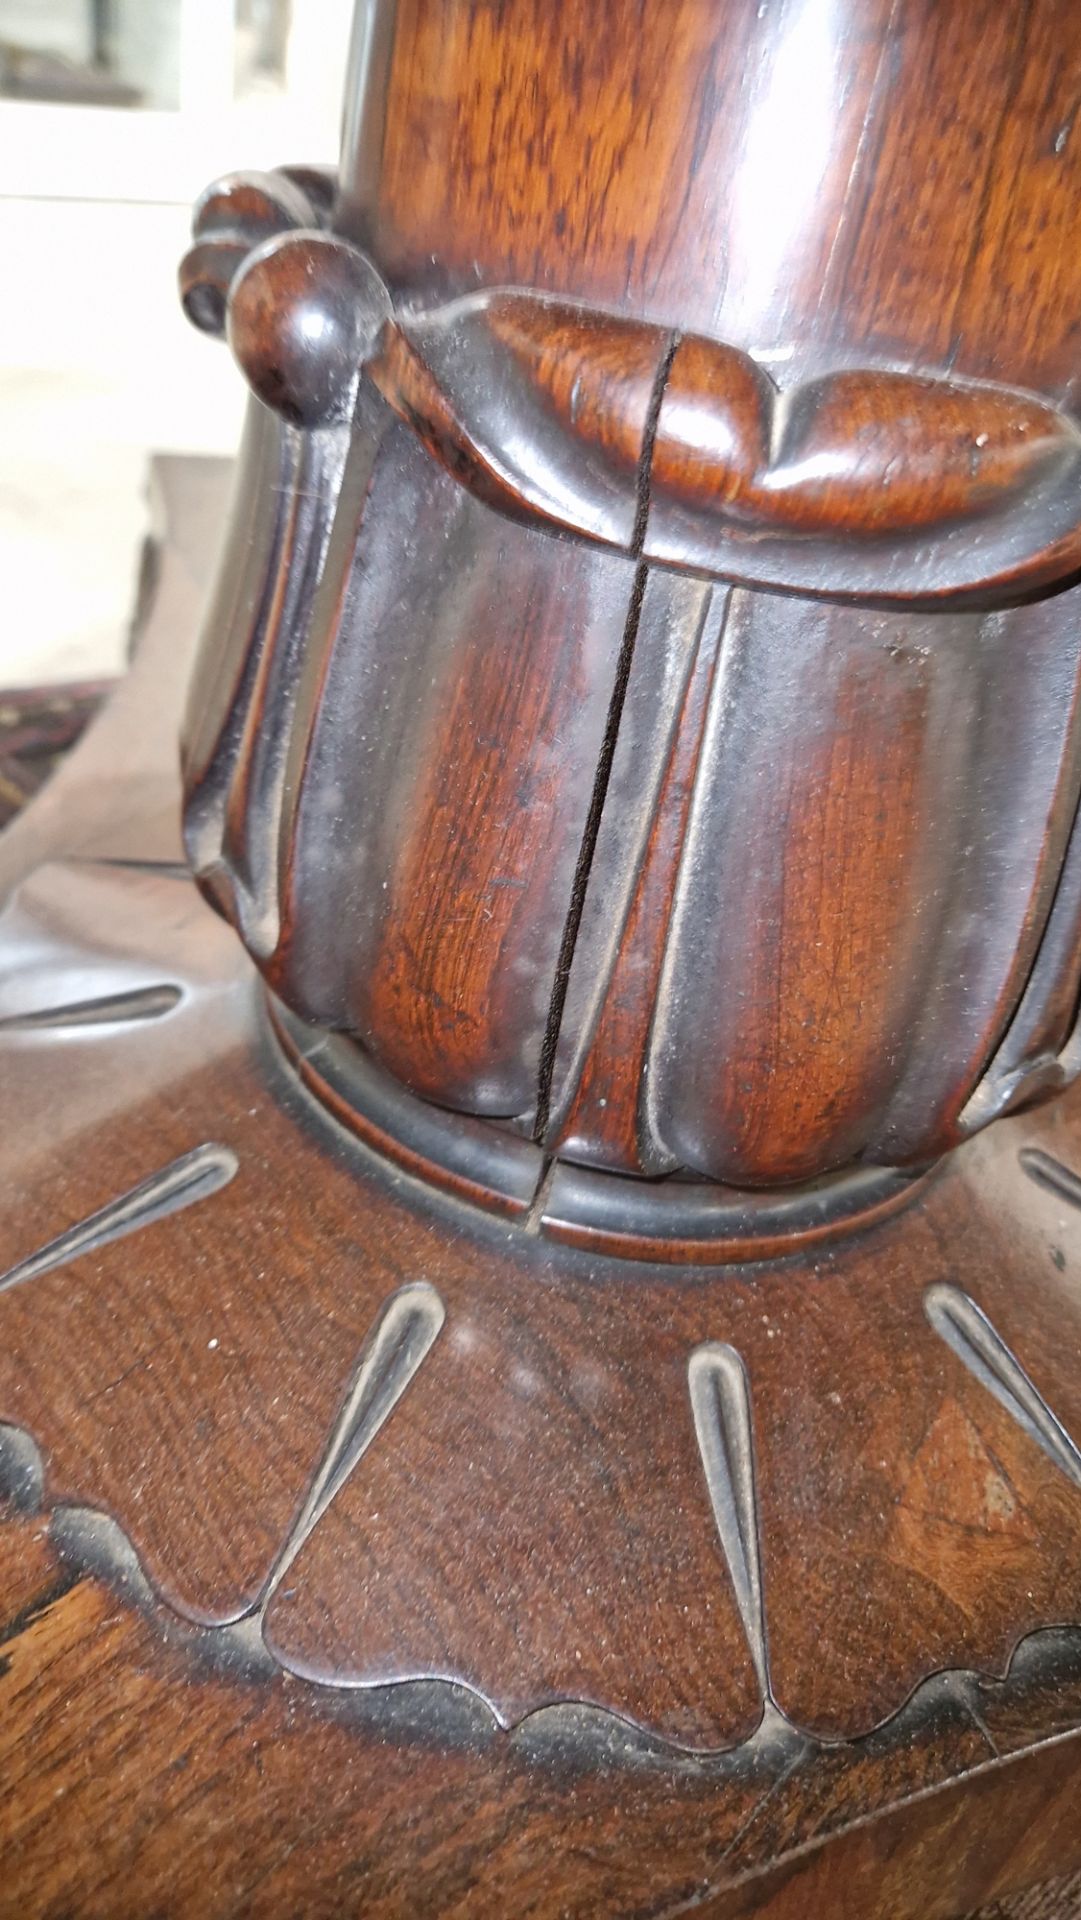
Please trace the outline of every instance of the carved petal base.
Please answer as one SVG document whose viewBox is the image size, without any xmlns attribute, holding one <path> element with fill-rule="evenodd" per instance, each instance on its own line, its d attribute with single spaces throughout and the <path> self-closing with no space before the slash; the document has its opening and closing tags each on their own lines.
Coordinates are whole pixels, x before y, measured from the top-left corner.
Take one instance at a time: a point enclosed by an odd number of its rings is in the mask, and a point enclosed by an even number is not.
<svg viewBox="0 0 1081 1920">
<path fill-rule="evenodd" d="M 32 1436 L 43 1456 L 48 1502 L 103 1510 L 118 1522 L 167 1605 L 213 1628 L 246 1619 L 282 1667 L 335 1687 L 431 1678 L 469 1686 L 508 1724 L 553 1701 L 589 1702 L 675 1744 L 734 1747 L 780 1716 L 822 1738 L 854 1737 L 893 1715 L 929 1675 L 952 1667 L 1001 1673 L 1022 1636 L 1081 1615 L 1081 1280 L 1081 1096 L 1003 1123 L 956 1153 L 903 1211 L 804 1256 L 712 1270 L 595 1257 L 428 1190 L 321 1116 L 277 1048 L 250 963 L 181 873 L 104 864 L 54 863 L 24 882 L 0 923 L 0 1065 L 7 1121 L 0 1150 L 0 1419 Z"/>
</svg>

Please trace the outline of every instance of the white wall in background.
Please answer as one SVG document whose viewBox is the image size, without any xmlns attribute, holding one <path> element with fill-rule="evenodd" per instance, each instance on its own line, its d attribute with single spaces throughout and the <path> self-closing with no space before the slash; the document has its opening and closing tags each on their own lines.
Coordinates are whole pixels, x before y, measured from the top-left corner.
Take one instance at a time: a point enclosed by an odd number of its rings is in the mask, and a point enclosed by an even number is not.
<svg viewBox="0 0 1081 1920">
<path fill-rule="evenodd" d="M 174 269 L 188 237 L 186 208 L 106 202 L 0 201 L 0 257 L 19 265 L 7 282 L 13 297 L 0 306 L 0 686 L 107 674 L 121 667 L 140 551 L 148 520 L 145 494 L 149 455 L 154 450 L 233 453 L 245 400 L 243 383 L 224 346 L 195 333 L 179 313 Z"/>
<path fill-rule="evenodd" d="M 232 16 L 229 0 L 183 0 L 185 26 L 180 113 L 0 102 L 0 257 L 5 263 L 0 337 L 0 685 L 92 676 L 121 667 L 141 545 L 148 522 L 144 491 L 150 455 L 156 451 L 233 453 L 245 400 L 243 383 L 224 347 L 195 333 L 181 317 L 175 289 L 176 265 L 188 241 L 190 202 L 212 176 L 231 167 L 267 166 L 284 159 L 334 161 L 351 0 L 296 0 L 287 92 L 234 107 L 229 100 Z M 205 55 L 217 48 L 217 71 Z"/>
</svg>

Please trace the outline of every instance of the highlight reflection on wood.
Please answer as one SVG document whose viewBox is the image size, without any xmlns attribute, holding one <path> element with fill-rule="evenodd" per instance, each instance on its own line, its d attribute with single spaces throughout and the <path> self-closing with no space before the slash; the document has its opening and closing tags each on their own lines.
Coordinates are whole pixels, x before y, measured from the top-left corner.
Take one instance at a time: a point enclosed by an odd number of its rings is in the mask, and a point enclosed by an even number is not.
<svg viewBox="0 0 1081 1920">
<path fill-rule="evenodd" d="M 596 0 L 371 0 L 358 11 L 340 167 L 228 175 L 200 199 L 180 294 L 195 325 L 226 337 L 252 389 L 234 505 L 179 717 L 197 598 L 223 507 L 204 507 L 160 557 L 168 604 L 96 732 L 0 846 L 0 1464 L 12 1493 L 0 1527 L 0 1727 L 11 1860 L 2 1891 L 21 1913 L 340 1913 L 534 1920 L 847 1913 L 937 1920 L 1081 1857 L 1081 1087 L 1081 410 L 1081 14 L 1066 0 Z"/>
<path fill-rule="evenodd" d="M 243 212 L 246 196 L 232 183 L 236 223 L 214 238 L 223 190 L 205 195 L 196 215 L 196 243 L 181 272 L 182 295 L 193 319 L 213 332 L 224 329 L 256 394 L 296 426 L 314 428 L 351 417 L 361 371 L 455 478 L 496 509 L 654 561 L 738 583 L 888 603 L 1002 596 L 1069 576 L 1081 563 L 1081 434 L 1070 417 L 1031 393 L 886 369 L 835 372 L 781 393 L 764 367 L 733 346 L 511 288 L 476 294 L 435 310 L 392 315 L 392 300 L 370 260 L 347 242 L 305 229 L 266 240 L 267 217 Z M 251 233 L 253 256 L 238 250 L 242 233 Z"/>
</svg>

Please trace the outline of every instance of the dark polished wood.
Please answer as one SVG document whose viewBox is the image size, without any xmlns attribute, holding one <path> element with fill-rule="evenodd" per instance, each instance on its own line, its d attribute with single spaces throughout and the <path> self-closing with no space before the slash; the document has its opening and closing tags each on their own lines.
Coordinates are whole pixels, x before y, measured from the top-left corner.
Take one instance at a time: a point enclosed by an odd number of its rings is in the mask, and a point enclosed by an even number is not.
<svg viewBox="0 0 1081 1920">
<path fill-rule="evenodd" d="M 259 396 L 245 496 L 274 524 L 244 515 L 192 699 L 185 751 L 189 849 L 202 885 L 236 923 L 278 995 L 315 1026 L 347 1032 L 406 1087 L 445 1108 L 506 1123 L 566 1162 L 634 1176 L 695 1175 L 743 1191 L 800 1185 L 860 1164 L 919 1169 L 998 1114 L 1060 1090 L 1079 1065 L 1075 819 L 1081 780 L 1075 602 L 1081 531 L 1077 427 L 1061 367 L 1074 333 L 1064 263 L 1074 144 L 1066 115 L 1047 137 L 1033 77 L 1078 57 L 1055 0 L 1036 0 L 1021 28 L 990 12 L 976 68 L 964 56 L 974 22 L 958 8 L 674 7 L 665 12 L 666 59 L 649 66 L 651 23 L 620 40 L 620 6 L 594 46 L 520 0 L 500 12 L 415 4 L 374 11 L 366 40 L 367 132 L 345 153 L 338 200 L 304 194 L 298 172 L 234 178 L 203 197 L 182 284 L 203 325 L 225 331 Z M 433 71 L 484 120 L 492 162 L 530 185 L 485 198 L 463 120 L 432 108 Z M 425 246 L 434 155 L 455 209 L 440 246 Z M 936 87 L 955 110 L 958 62 L 966 75 L 955 137 L 934 122 Z M 597 204 L 583 152 L 607 154 L 606 192 Z M 413 193 L 401 197 L 401 127 L 413 144 Z M 1061 296 L 1054 314 L 1026 286 L 1046 272 Z M 1013 127 L 1025 111 L 1036 156 L 1023 165 Z M 1022 222 L 1034 178 L 1053 212 Z M 565 50 L 551 71 L 534 67 L 553 32 Z M 990 334 L 973 288 L 992 275 Z M 1004 239 L 992 250 L 983 224 L 995 208 Z M 919 150 L 910 143 L 915 100 L 925 102 Z M 517 130 L 514 167 L 496 129 Z M 935 192 L 918 158 L 931 142 Z M 790 118 L 818 143 L 786 139 Z"/>
<path fill-rule="evenodd" d="M 176 871 L 104 862 L 40 868 L 8 907 L 1 1050 L 20 1129 L 4 1148 L 20 1205 L 5 1212 L 2 1334 L 6 1477 L 28 1517 L 3 1527 L 4 1883 L 12 1912 L 334 1912 L 350 1897 L 376 1913 L 667 1913 L 690 1898 L 715 1914 L 869 1911 L 947 1915 L 1078 1857 L 1076 1743 L 1045 1745 L 1078 1725 L 1078 1635 L 1043 1630 L 1009 1660 L 1017 1635 L 1040 1621 L 1076 1617 L 1081 1476 L 1049 1408 L 1077 1430 L 1075 1220 L 1081 1148 L 1074 1097 L 971 1142 L 902 1214 L 816 1261 L 741 1268 L 720 1280 L 563 1254 L 495 1229 L 486 1210 L 428 1200 L 300 1100 L 259 1012 L 249 963 Z M 743 1416 L 724 1357 L 740 1350 L 755 1433 L 751 1526 L 733 1535 L 710 1451 L 711 1407 L 733 1443 Z M 643 1727 L 552 1705 L 503 1733 L 479 1693 L 509 1721 L 557 1694 L 613 1704 Z M 988 1390 L 966 1294 L 993 1318 L 1001 1400 Z M 471 1690 L 384 1684 L 394 1674 L 456 1673 Z M 759 1628 L 728 1569 L 753 1568 L 758 1537 Z M 389 1411 L 363 1390 L 382 1351 Z"/>
<path fill-rule="evenodd" d="M 1081 429 L 1076 408 L 1081 28 L 1066 1 L 672 0 L 672 5 L 386 0 L 359 10 L 341 169 L 229 175 L 199 201 L 180 292 L 194 324 L 227 338 L 254 392 L 222 556 L 191 674 L 194 580 L 167 549 L 162 580 L 179 596 L 97 729 L 0 848 L 0 1072 L 10 1123 L 0 1153 L 0 1418 L 11 1505 L 0 1534 L 0 1715 L 9 1747 L 1 1905 L 40 1913 L 711 1914 L 941 1916 L 1081 1859 L 1081 1091 L 1079 1087 Z"/>
<path fill-rule="evenodd" d="M 910 1214 L 830 1260 L 807 1291 L 798 1269 L 748 1270 L 736 1290 L 564 1265 L 558 1321 L 534 1319 L 554 1285 L 551 1271 L 514 1293 L 496 1277 L 513 1253 L 467 1210 L 447 1243 L 400 1189 L 287 1095 L 262 1041 L 245 1067 L 244 1017 L 219 1026 L 214 1005 L 253 1008 L 248 967 L 178 876 L 107 864 L 39 875 L 19 898 L 34 965 L 7 971 L 2 1042 L 21 1116 L 22 1255 L 38 1261 L 3 1292 L 6 1413 L 29 1423 L 42 1445 L 52 1545 L 37 1521 L 0 1531 L 5 1553 L 6 1882 L 17 1910 L 214 1912 L 337 1909 L 351 1883 L 374 1913 L 658 1911 L 693 1895 L 707 1912 L 831 1913 L 861 1885 L 880 1910 L 946 1914 L 1076 1855 L 1076 1788 L 1071 1756 L 1040 1741 L 1073 1725 L 1077 1641 L 1033 1640 L 1005 1689 L 956 1677 L 871 1737 L 826 1750 L 782 1730 L 726 1759 L 682 1758 L 557 1711 L 506 1736 L 462 1693 L 285 1691 L 246 1623 L 182 1627 L 141 1582 L 122 1534 L 92 1516 L 117 1514 L 159 1592 L 188 1621 L 227 1621 L 273 1580 L 382 1292 L 436 1283 L 449 1313 L 390 1418 L 276 1585 L 263 1628 L 277 1661 L 324 1678 L 327 1646 L 337 1682 L 362 1595 L 385 1632 L 387 1602 L 427 1591 L 413 1631 L 477 1626 L 491 1694 L 506 1687 L 533 1634 L 552 1635 L 563 1571 L 575 1624 L 574 1695 L 647 1683 L 655 1711 L 677 1677 L 658 1649 L 678 1646 L 643 1609 L 707 1608 L 679 1696 L 700 1716 L 709 1671 L 731 1692 L 743 1660 L 747 1729 L 755 1723 L 753 1662 L 727 1592 L 707 1482 L 699 1480 L 685 1358 L 698 1334 L 740 1344 L 753 1385 L 771 1690 L 790 1710 L 821 1716 L 832 1686 L 904 1689 L 902 1623 L 913 1651 L 1003 1663 L 1024 1613 L 1009 1596 L 1032 1586 L 1045 1540 L 1051 1580 L 1068 1578 L 1081 1494 L 960 1364 L 908 1286 Z M 1063 1107 L 991 1132 L 917 1203 L 937 1241 L 968 1248 L 969 1270 L 917 1252 L 917 1270 L 988 1304 L 1066 1418 L 1073 1403 L 1068 1199 L 1016 1163 L 1018 1136 L 1065 1163 L 1073 1124 Z M 492 1513 L 477 1490 L 539 1441 L 558 1450 L 551 1467 Z M 221 1176 L 162 1194 L 161 1170 L 195 1154 L 212 1128 Z M 112 946 L 72 951 L 78 907 L 104 885 L 115 903 L 92 912 Z M 575 1428 L 546 1407 L 562 1349 L 580 1380 Z M 1013 1304 L 1000 1233 L 1032 1257 L 1032 1291 Z M 65 1179 L 32 1116 L 66 1115 Z M 9 1448 L 9 1479 L 32 1502 L 36 1475 L 21 1443 Z M 787 1629 L 814 1649 L 795 1660 L 813 1695 L 791 1694 Z M 661 1312 L 639 1361 L 631 1333 L 652 1300 Z M 378 1556 L 367 1579 L 347 1573 L 356 1551 Z M 493 1264 L 490 1303 L 477 1290 L 478 1260 Z M 898 1476 L 899 1493 L 882 1498 L 879 1461 Z M 573 1552 L 538 1554 L 538 1542 L 578 1540 Z M 62 1108 L 49 1090 L 50 1060 L 65 1081 Z M 200 976 L 185 956 L 185 929 L 197 936 Z M 402 1554 L 423 1546 L 423 1562 L 407 1580 Z M 139 1203 L 103 1219 L 122 1188 Z M 899 1342 L 890 1316 L 915 1309 Z M 411 1644 L 400 1612 L 394 1659 Z M 369 1631 L 362 1658 L 385 1662 Z M 187 1834 L 179 1876 L 172 1833 Z M 1021 1774 L 995 1759 L 1018 1750 Z"/>
<path fill-rule="evenodd" d="M 512 288 L 477 294 L 428 312 L 394 312 L 391 294 L 366 255 L 337 237 L 311 230 L 316 216 L 297 196 L 293 226 L 267 239 L 265 218 L 243 210 L 258 190 L 240 175 L 206 194 L 196 210 L 195 243 L 180 269 L 181 295 L 191 318 L 208 332 L 225 332 L 256 395 L 295 426 L 314 428 L 350 419 L 360 370 L 441 464 L 482 501 L 507 514 L 701 576 L 875 604 L 987 600 L 1066 580 L 1081 567 L 1081 434 L 1068 414 L 1024 391 L 883 369 L 840 371 L 781 391 L 754 356 L 723 343 Z M 218 232 L 223 200 L 238 223 Z M 282 175 L 282 201 L 289 204 L 292 184 Z"/>
<path fill-rule="evenodd" d="M 5 1911 L 131 1918 L 151 1912 L 203 1917 L 363 1911 L 382 1920 L 450 1914 L 496 1920 L 510 1911 L 537 1920 L 631 1912 L 668 1915 L 682 1907 L 711 1916 L 768 1915 L 770 1920 L 875 1912 L 945 1919 L 1078 1858 L 1078 1740 L 1032 1742 L 1055 1728 L 1039 1685 L 1004 1707 L 995 1688 L 980 1688 L 979 1705 L 1002 1744 L 998 1755 L 958 1702 L 912 1720 L 903 1738 L 798 1758 L 786 1768 L 665 1760 L 630 1765 L 617 1743 L 585 1764 L 566 1737 L 473 1731 L 434 1742 L 405 1701 L 310 1694 L 300 1684 L 207 1658 L 128 1581 L 51 1542 L 40 1520 L 9 1514 L 0 1528 L 2 1611 L 0 1744 L 6 1788 L 1 1816 Z M 1055 1674 L 1054 1698 L 1070 1694 L 1070 1669 Z"/>
<path fill-rule="evenodd" d="M 989 0 L 853 0 L 830 6 L 677 0 L 656 11 L 604 0 L 589 10 L 588 30 L 543 0 L 514 0 L 496 10 L 479 0 L 396 0 L 378 7 L 367 118 L 349 117 L 338 224 L 378 260 L 388 285 L 436 300 L 494 286 L 526 286 L 741 345 L 793 385 L 822 370 L 822 355 L 847 368 L 879 360 L 1023 386 L 1062 401 L 1074 388 L 1081 263 L 1073 239 L 1081 196 L 1081 152 L 1073 116 L 1081 69 L 1069 0 L 1039 0 L 1020 10 Z"/>
<path fill-rule="evenodd" d="M 687 1277 L 686 1266 L 614 1263 L 567 1247 L 566 1194 L 539 1199 L 526 1232 L 403 1183 L 305 1103 L 273 1039 L 243 950 L 182 875 L 86 863 L 44 866 L 16 892 L 5 916 L 0 1058 L 20 1126 L 4 1157 L 19 1206 L 0 1223 L 0 1408 L 42 1448 L 50 1502 L 111 1513 L 167 1603 L 208 1628 L 246 1620 L 287 1668 L 334 1686 L 441 1677 L 471 1688 L 507 1724 L 559 1700 L 587 1702 L 683 1747 L 738 1748 L 774 1715 L 816 1738 L 855 1738 L 887 1719 L 940 1668 L 1003 1672 L 1023 1635 L 1072 1619 L 1081 1602 L 1081 1388 L 1081 1310 L 1071 1243 L 1081 1190 L 1081 1136 L 1073 1094 L 1042 1116 L 1001 1122 L 869 1231 L 816 1245 L 803 1262 Z M 305 1488 L 335 1490 L 306 1510 Z M 307 1194 L 319 1209 L 300 1232 Z"/>
</svg>

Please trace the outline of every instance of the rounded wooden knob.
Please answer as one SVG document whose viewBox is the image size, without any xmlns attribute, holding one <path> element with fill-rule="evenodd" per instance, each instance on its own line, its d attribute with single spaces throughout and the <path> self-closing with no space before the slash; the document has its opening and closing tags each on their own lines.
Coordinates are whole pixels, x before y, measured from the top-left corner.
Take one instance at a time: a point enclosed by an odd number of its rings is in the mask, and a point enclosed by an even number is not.
<svg viewBox="0 0 1081 1920">
<path fill-rule="evenodd" d="M 217 179 L 199 197 L 193 211 L 193 243 L 179 269 L 179 292 L 186 317 L 201 331 L 219 337 L 224 333 L 229 287 L 254 248 L 274 235 L 318 224 L 328 205 L 325 186 L 316 170 L 306 169 L 293 172 L 233 172 Z"/>
<path fill-rule="evenodd" d="M 328 235 L 304 230 L 272 238 L 256 249 L 234 281 L 229 298 L 227 329 L 230 346 L 256 394 L 294 425 L 312 427 L 347 415 L 363 362 L 370 353 L 390 310 L 384 287 L 364 256 Z"/>
</svg>

